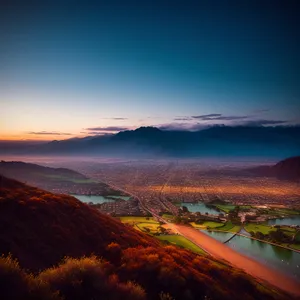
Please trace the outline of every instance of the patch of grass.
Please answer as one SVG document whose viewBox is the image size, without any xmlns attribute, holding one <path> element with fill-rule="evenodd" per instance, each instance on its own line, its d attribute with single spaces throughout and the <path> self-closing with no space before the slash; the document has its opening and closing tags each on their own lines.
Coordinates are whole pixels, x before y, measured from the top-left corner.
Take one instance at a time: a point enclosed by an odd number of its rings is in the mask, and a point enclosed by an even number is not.
<svg viewBox="0 0 300 300">
<path fill-rule="evenodd" d="M 235 225 L 230 221 L 229 221 L 225 223 L 224 226 L 218 228 L 216 229 L 225 231 L 234 232 L 234 233 L 239 231 L 241 226 L 239 225 Z"/>
<path fill-rule="evenodd" d="M 228 213 L 233 210 L 234 210 L 236 206 L 234 205 L 226 205 L 219 204 L 215 205 L 215 206 L 226 213 Z"/>
<path fill-rule="evenodd" d="M 180 235 L 159 235 L 161 236 L 157 236 L 157 238 L 164 241 L 168 241 L 170 243 L 186 249 L 188 249 L 196 253 L 201 254 L 205 254 L 205 252 L 199 247 L 184 237 Z"/>
<path fill-rule="evenodd" d="M 291 248 L 296 250 L 300 250 L 300 244 L 289 244 L 289 248 L 290 246 Z"/>
<path fill-rule="evenodd" d="M 223 224 L 225 223 L 210 221 L 205 221 L 203 224 L 207 229 L 208 227 L 212 229 L 215 228 L 219 228 L 225 225 Z"/>
<path fill-rule="evenodd" d="M 194 222 L 190 222 L 189 224 L 193 227 L 197 229 L 205 229 L 205 225 L 204 227 L 202 224 L 198 224 Z"/>
<path fill-rule="evenodd" d="M 280 228 L 284 233 L 285 234 L 288 236 L 292 236 L 290 237 L 294 236 L 297 231 L 295 228 L 293 228 L 285 226 L 281 226 Z"/>
<path fill-rule="evenodd" d="M 224 224 L 225 223 L 210 221 L 206 221 L 201 224 L 198 224 L 194 222 L 191 222 L 190 225 L 197 229 L 207 229 L 209 227 L 210 229 L 219 228 L 223 226 Z"/>
<path fill-rule="evenodd" d="M 160 226 L 159 222 L 156 221 L 152 218 L 154 217 L 141 217 L 127 216 L 126 216 L 118 218 L 120 219 L 122 223 L 129 224 L 131 225 L 136 229 L 143 232 L 153 234 L 160 232 L 158 228 L 160 227 Z"/>
<path fill-rule="evenodd" d="M 162 218 L 168 221 L 172 221 L 171 222 L 174 220 L 174 216 L 170 214 L 164 214 L 163 213 Z"/>
<path fill-rule="evenodd" d="M 139 223 L 134 226 L 136 227 L 140 230 L 144 232 L 147 232 L 153 234 L 160 232 L 158 228 L 161 225 L 158 223 L 144 222 L 146 223 Z"/>
<path fill-rule="evenodd" d="M 268 234 L 272 231 L 276 231 L 276 228 L 274 228 L 270 226 L 262 224 L 248 223 L 248 224 L 244 226 L 245 230 L 249 232 L 252 231 L 255 233 L 258 232 L 260 232 L 264 234 Z"/>
<path fill-rule="evenodd" d="M 147 217 L 131 216 L 121 216 L 123 217 L 119 217 L 120 221 L 123 223 L 155 223 L 159 224 L 157 223 L 159 222 L 155 221 L 153 217 Z"/>
<path fill-rule="evenodd" d="M 196 224 L 195 222 L 191 222 L 190 225 L 197 229 L 207 229 L 216 230 L 233 232 L 234 233 L 239 231 L 241 226 L 239 225 L 235 225 L 230 221 L 229 221 L 225 223 L 209 221 L 207 221 L 202 224 Z"/>
</svg>

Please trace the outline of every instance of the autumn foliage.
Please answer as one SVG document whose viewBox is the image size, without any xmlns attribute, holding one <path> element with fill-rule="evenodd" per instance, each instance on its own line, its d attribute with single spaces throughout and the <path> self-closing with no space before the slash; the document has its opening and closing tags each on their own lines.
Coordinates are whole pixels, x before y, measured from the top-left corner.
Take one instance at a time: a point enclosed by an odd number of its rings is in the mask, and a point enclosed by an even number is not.
<svg viewBox="0 0 300 300">
<path fill-rule="evenodd" d="M 4 299 L 113 299 L 133 300 L 152 299 L 178 299 L 196 300 L 205 299 L 285 299 L 285 295 L 274 291 L 267 287 L 263 287 L 249 276 L 238 270 L 207 256 L 200 256 L 188 251 L 172 246 L 162 246 L 157 240 L 126 226 L 69 196 L 54 195 L 22 184 L 15 181 L 0 177 L 0 252 L 4 255 L 0 260 L 0 292 Z"/>
</svg>

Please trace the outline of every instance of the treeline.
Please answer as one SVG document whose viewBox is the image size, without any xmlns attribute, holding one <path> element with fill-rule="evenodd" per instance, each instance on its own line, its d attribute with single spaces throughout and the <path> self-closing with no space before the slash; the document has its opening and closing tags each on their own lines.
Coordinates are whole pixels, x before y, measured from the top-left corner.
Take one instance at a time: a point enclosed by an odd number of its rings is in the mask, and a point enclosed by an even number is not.
<svg viewBox="0 0 300 300">
<path fill-rule="evenodd" d="M 271 231 L 266 234 L 263 233 L 259 231 L 254 232 L 252 231 L 249 232 L 252 237 L 262 240 L 264 240 L 275 243 L 280 243 L 278 244 L 285 243 L 291 243 L 293 240 L 293 236 L 291 236 L 287 235 L 284 231 L 279 228 L 281 227 L 275 227 L 276 229 L 275 231 Z"/>
</svg>

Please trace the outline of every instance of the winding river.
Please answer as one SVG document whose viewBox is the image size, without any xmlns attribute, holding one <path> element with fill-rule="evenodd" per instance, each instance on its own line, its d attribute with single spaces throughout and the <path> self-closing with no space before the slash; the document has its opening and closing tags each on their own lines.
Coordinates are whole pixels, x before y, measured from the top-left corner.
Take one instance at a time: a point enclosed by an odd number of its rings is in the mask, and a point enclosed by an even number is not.
<svg viewBox="0 0 300 300">
<path fill-rule="evenodd" d="M 241 236 L 237 235 L 227 243 L 229 247 L 253 259 L 270 266 L 292 277 L 296 278 L 300 281 L 300 253 L 262 242 Z M 233 234 L 229 233 L 217 232 L 203 230 L 204 233 L 222 242 L 228 240 Z"/>
</svg>

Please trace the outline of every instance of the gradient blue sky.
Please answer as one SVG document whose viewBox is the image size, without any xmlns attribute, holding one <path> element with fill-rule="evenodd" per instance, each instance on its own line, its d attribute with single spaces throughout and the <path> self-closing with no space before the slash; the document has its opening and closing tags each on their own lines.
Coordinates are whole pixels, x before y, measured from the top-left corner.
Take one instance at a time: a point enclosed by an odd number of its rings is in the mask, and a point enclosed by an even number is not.
<svg viewBox="0 0 300 300">
<path fill-rule="evenodd" d="M 223 124 L 234 125 L 241 124 L 258 125 L 295 124 L 300 122 L 299 110 L 300 94 L 300 63 L 299 6 L 296 1 L 254 1 L 109 1 L 96 3 L 69 1 L 28 1 L 1 4 L 0 15 L 1 22 L 0 79 L 0 139 L 59 139 L 98 133 L 108 133 L 144 125 L 153 125 L 168 129 L 176 128 L 197 129 L 210 124 Z"/>
</svg>

